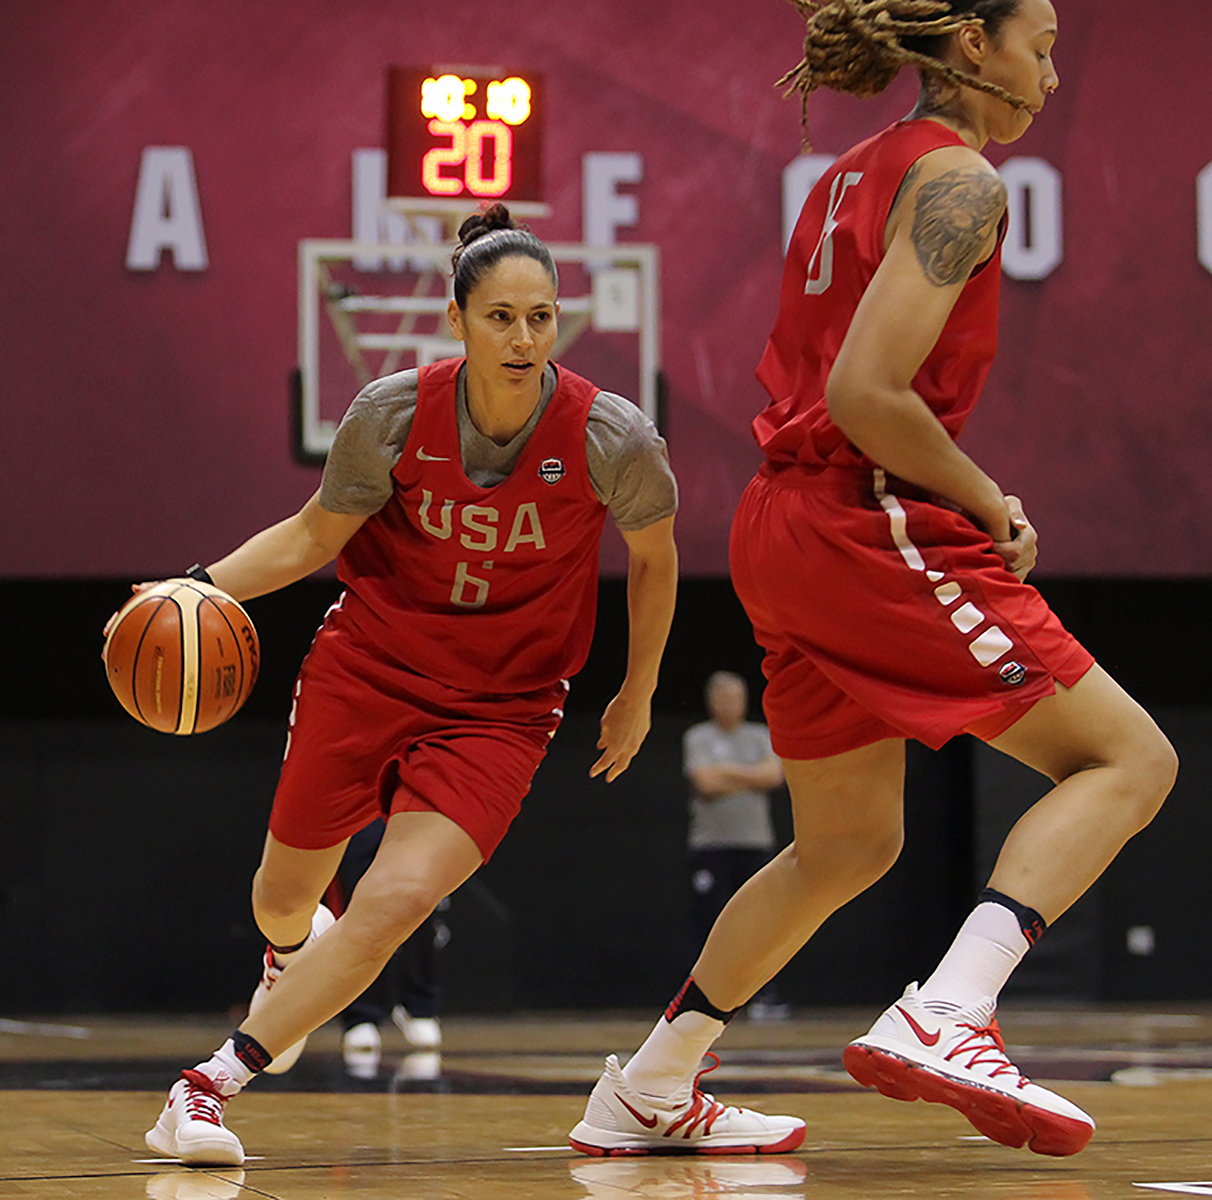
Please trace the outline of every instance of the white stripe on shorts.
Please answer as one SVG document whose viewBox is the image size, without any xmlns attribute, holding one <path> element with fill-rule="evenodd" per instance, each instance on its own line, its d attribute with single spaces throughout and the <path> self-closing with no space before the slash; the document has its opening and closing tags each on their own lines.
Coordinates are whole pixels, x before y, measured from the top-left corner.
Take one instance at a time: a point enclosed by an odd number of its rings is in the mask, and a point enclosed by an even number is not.
<svg viewBox="0 0 1212 1200">
<path fill-rule="evenodd" d="M 924 558 L 909 536 L 907 529 L 907 515 L 899 499 L 887 491 L 887 474 L 882 468 L 875 468 L 873 474 L 874 494 L 889 518 L 891 535 L 900 554 L 910 569 L 925 572 L 932 583 L 944 579 L 944 574 L 937 571 L 927 571 Z M 967 644 L 969 651 L 982 667 L 991 666 L 1013 649 L 1014 643 L 998 625 L 991 625 Z M 985 614 L 969 601 L 950 613 L 951 624 L 965 637 L 981 626 L 986 620 Z M 962 597 L 962 588 L 953 580 L 934 589 L 934 596 L 945 609 Z"/>
<path fill-rule="evenodd" d="M 886 491 L 886 473 L 881 467 L 874 470 L 874 486 L 875 496 L 889 516 L 893 540 L 908 566 L 915 571 L 925 571 L 925 563 L 920 552 L 908 537 L 907 530 L 907 519 L 905 511 L 897 498 Z"/>
</svg>

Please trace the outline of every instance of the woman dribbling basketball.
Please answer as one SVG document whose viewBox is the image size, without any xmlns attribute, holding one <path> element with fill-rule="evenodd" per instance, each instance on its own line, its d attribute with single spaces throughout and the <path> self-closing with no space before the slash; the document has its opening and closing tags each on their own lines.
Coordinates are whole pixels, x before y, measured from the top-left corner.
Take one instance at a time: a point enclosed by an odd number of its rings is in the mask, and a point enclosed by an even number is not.
<svg viewBox="0 0 1212 1200">
<path fill-rule="evenodd" d="M 497 205 L 465 222 L 454 258 L 454 293 L 447 319 L 466 356 L 374 381 L 357 397 L 338 430 L 319 490 L 295 516 L 267 529 L 200 574 L 241 600 L 281 588 L 336 558 L 345 592 L 326 617 L 299 676 L 287 750 L 253 893 L 254 915 L 270 946 L 249 1017 L 210 1059 L 183 1073 L 147 1141 L 153 1150 L 192 1163 L 240 1163 L 244 1148 L 223 1122 L 224 1104 L 260 1071 L 289 1068 L 308 1034 L 360 995 L 407 936 L 491 855 L 517 811 L 561 718 L 568 680 L 586 660 L 594 623 L 600 534 L 608 510 L 629 546 L 630 645 L 625 680 L 601 719 L 600 757 L 589 772 L 613 780 L 626 769 L 650 728 L 650 703 L 673 611 L 677 570 L 672 528 L 677 494 L 661 438 L 637 408 L 550 362 L 557 326 L 557 269 L 545 246 Z M 339 922 L 319 905 L 351 835 L 380 815 L 388 816 L 383 844 Z"/>
</svg>

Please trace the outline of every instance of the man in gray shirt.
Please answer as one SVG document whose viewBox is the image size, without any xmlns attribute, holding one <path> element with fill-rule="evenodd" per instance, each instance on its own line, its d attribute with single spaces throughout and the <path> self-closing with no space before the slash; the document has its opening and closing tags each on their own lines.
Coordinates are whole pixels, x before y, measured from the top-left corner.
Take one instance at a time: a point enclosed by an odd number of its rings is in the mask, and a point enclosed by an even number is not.
<svg viewBox="0 0 1212 1200">
<path fill-rule="evenodd" d="M 747 720 L 748 689 L 743 677 L 721 670 L 710 676 L 705 687 L 705 703 L 711 719 L 688 728 L 683 741 L 684 770 L 691 786 L 688 844 L 692 897 L 690 931 L 693 955 L 698 953 L 715 920 L 735 891 L 771 858 L 776 844 L 770 809 L 770 792 L 783 784 L 782 768 L 772 749 L 767 726 Z M 750 1015 L 776 1015 L 777 998 L 767 988 L 750 1004 Z"/>
</svg>

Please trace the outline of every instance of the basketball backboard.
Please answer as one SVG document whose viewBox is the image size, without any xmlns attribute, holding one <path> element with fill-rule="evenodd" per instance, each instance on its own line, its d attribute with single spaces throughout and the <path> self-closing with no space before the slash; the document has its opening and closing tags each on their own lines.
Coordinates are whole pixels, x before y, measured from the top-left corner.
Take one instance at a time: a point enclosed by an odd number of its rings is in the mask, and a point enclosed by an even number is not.
<svg viewBox="0 0 1212 1200">
<path fill-rule="evenodd" d="M 374 378 L 462 354 L 446 325 L 452 236 L 449 243 L 420 240 L 394 245 L 346 240 L 303 240 L 298 247 L 298 451 L 303 461 L 317 461 L 327 453 L 341 417 L 357 392 Z M 577 244 L 548 244 L 560 275 L 560 319 L 554 358 L 603 387 L 629 397 L 652 419 L 657 419 L 659 362 L 659 255 L 656 246 L 635 244 L 595 247 Z M 443 226 L 453 216 L 449 202 L 442 208 Z"/>
</svg>

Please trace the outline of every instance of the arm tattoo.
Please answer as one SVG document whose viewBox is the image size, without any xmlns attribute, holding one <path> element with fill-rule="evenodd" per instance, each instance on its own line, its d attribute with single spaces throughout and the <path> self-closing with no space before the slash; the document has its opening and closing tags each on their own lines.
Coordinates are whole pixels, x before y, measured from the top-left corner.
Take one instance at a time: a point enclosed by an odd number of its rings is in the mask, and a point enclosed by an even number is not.
<svg viewBox="0 0 1212 1200">
<path fill-rule="evenodd" d="M 895 213 L 904 198 L 915 186 L 922 169 L 920 161 L 913 164 L 906 173 L 895 195 L 889 211 L 889 216 Z"/>
<path fill-rule="evenodd" d="M 997 176 L 979 168 L 957 168 L 923 185 L 918 192 L 911 236 L 918 260 L 929 282 L 938 288 L 953 285 L 968 278 L 994 233 L 1006 206 L 1006 187 Z"/>
</svg>

